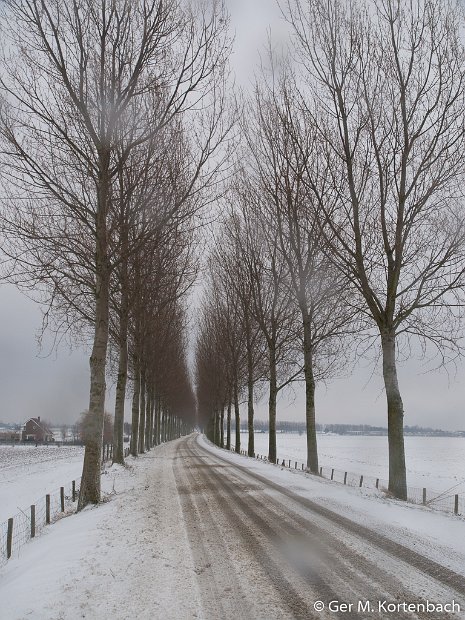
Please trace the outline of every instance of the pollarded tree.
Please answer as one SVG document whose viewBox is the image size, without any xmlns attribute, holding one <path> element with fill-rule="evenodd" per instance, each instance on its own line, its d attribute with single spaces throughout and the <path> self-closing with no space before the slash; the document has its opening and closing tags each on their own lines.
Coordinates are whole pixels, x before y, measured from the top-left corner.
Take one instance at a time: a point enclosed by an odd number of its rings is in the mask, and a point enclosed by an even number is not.
<svg viewBox="0 0 465 620">
<path fill-rule="evenodd" d="M 309 121 L 318 132 L 321 158 L 326 160 L 325 171 L 332 184 L 331 198 L 320 194 L 320 180 L 310 170 L 307 181 L 330 228 L 329 242 L 334 261 L 362 298 L 361 311 L 376 327 L 381 343 L 384 382 L 387 401 L 389 444 L 389 491 L 403 500 L 407 495 L 403 426 L 404 410 L 398 382 L 396 357 L 400 341 L 418 337 L 423 343 L 432 342 L 441 356 L 458 349 L 458 316 L 463 308 L 464 245 L 463 188 L 465 134 L 465 57 L 460 35 L 463 17 L 455 0 L 379 0 L 369 4 L 354 0 L 346 3 L 333 0 L 287 0 L 287 17 L 292 27 L 303 78 L 309 88 L 301 94 Z"/>
</svg>

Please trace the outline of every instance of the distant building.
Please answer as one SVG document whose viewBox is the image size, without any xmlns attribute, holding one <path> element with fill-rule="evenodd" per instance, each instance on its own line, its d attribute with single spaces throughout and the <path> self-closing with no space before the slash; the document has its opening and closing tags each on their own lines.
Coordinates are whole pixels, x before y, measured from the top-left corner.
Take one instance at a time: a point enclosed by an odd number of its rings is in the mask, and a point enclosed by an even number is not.
<svg viewBox="0 0 465 620">
<path fill-rule="evenodd" d="M 44 424 L 40 422 L 40 417 L 36 418 L 30 418 L 25 424 L 22 433 L 22 441 L 37 442 L 45 442 L 43 443 L 53 442 L 54 440 L 53 432 Z"/>
</svg>

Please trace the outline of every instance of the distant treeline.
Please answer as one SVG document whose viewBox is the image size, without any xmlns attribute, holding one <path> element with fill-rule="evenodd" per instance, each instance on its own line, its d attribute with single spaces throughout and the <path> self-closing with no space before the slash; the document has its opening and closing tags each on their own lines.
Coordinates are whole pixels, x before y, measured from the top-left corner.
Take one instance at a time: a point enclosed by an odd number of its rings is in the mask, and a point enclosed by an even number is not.
<svg viewBox="0 0 465 620">
<path fill-rule="evenodd" d="M 387 435 L 388 431 L 387 428 L 362 424 L 363 425 L 345 424 L 316 424 L 317 432 L 324 433 L 332 433 L 342 435 L 350 434 L 371 435 Z M 447 431 L 425 427 L 416 426 L 405 426 L 404 431 L 405 435 L 442 436 L 465 436 L 465 431 L 459 432 Z M 281 421 L 277 421 L 276 426 L 277 432 L 305 434 L 306 429 L 305 422 Z M 258 419 L 254 421 L 255 432 L 268 432 L 269 428 L 268 421 Z M 241 432 L 247 432 L 247 420 L 241 423 Z"/>
</svg>

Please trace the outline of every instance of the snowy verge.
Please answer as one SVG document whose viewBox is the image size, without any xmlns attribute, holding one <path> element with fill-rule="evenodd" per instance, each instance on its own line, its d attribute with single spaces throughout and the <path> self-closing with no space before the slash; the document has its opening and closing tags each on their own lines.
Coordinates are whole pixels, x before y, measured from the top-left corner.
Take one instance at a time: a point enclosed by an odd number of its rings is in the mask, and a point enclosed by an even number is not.
<svg viewBox="0 0 465 620">
<path fill-rule="evenodd" d="M 447 513 L 437 512 L 427 508 L 390 499 L 376 489 L 361 489 L 342 485 L 298 470 L 290 469 L 221 449 L 209 442 L 203 435 L 199 435 L 197 441 L 201 447 L 220 458 L 269 480 L 302 497 L 308 499 L 373 530 L 422 554 L 455 571 L 465 575 L 465 518 Z"/>
<path fill-rule="evenodd" d="M 46 528 L 40 536 L 23 547 L 19 557 L 11 560 L 0 571 L 0 585 L 1 617 L 16 620 L 31 618 L 35 620 L 74 620 L 79 618 L 125 620 L 130 616 L 141 620 L 157 618 L 176 619 L 192 616 L 186 612 L 200 607 L 200 600 L 186 536 L 181 508 L 172 469 L 172 446 L 164 444 L 135 459 L 129 458 L 127 467 L 113 466 L 102 475 L 102 487 L 107 501 L 96 507 L 89 507 Z"/>
</svg>

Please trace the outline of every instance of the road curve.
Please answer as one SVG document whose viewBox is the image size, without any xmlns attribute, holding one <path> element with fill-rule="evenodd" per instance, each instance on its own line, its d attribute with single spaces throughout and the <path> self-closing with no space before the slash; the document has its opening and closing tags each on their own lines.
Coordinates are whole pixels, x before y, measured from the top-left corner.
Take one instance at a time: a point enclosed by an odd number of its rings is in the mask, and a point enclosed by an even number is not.
<svg viewBox="0 0 465 620">
<path fill-rule="evenodd" d="M 200 446 L 194 434 L 177 442 L 173 470 L 201 597 L 203 615 L 206 620 L 292 618 L 305 619 L 348 618 L 427 618 L 432 619 L 465 618 L 465 577 L 380 534 L 294 492 L 229 460 Z M 406 604 L 425 604 L 455 604 L 455 613 L 416 610 L 408 612 Z"/>
</svg>

